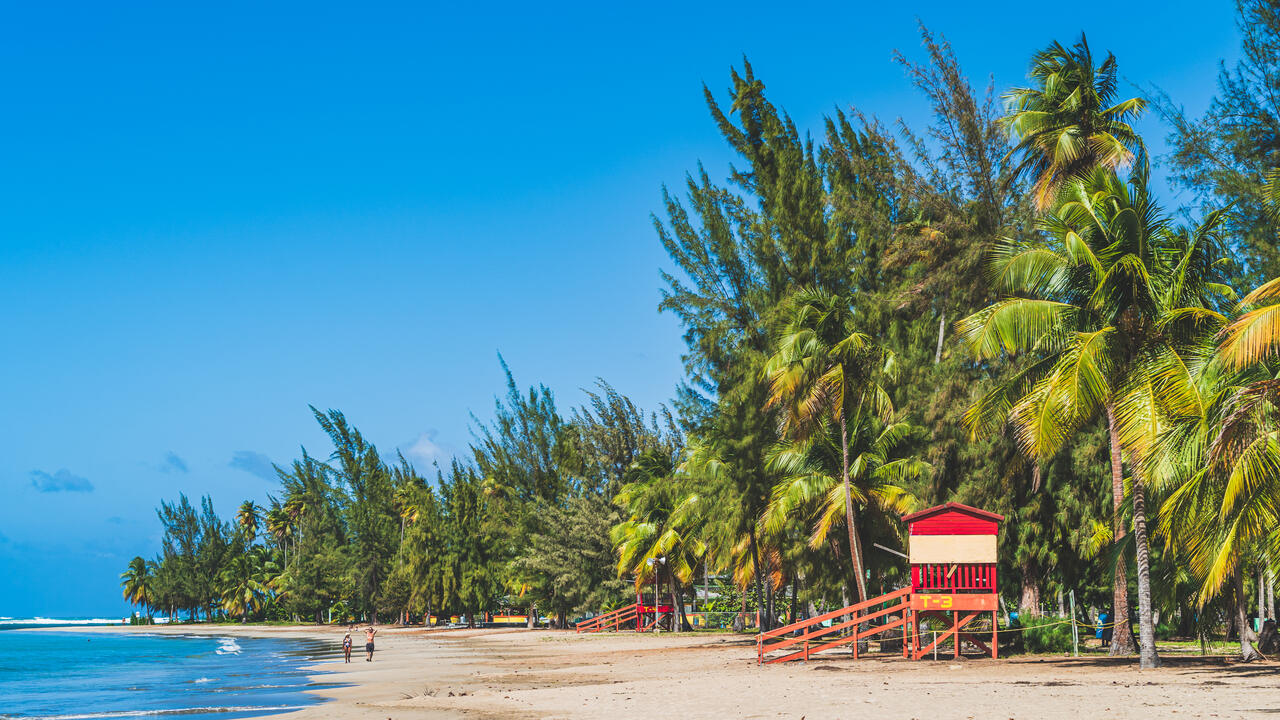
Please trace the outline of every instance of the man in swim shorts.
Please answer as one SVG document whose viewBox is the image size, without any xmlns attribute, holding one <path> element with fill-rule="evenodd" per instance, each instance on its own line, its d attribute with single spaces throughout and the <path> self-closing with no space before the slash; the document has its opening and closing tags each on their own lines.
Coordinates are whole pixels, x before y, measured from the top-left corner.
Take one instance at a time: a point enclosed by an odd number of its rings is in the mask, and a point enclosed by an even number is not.
<svg viewBox="0 0 1280 720">
<path fill-rule="evenodd" d="M 365 647 L 367 655 L 366 661 L 371 662 L 374 651 L 374 637 L 377 631 L 371 626 L 366 629 L 366 645 Z"/>
</svg>

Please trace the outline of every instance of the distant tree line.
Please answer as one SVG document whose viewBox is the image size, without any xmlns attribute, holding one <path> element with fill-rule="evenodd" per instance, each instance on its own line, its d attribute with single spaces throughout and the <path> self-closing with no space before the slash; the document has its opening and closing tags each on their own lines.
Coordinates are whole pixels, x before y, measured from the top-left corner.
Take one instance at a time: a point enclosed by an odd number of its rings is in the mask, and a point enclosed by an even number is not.
<svg viewBox="0 0 1280 720">
<path fill-rule="evenodd" d="M 506 608 L 550 614 L 562 625 L 571 611 L 615 605 L 628 596 L 627 584 L 617 577 L 608 534 L 621 517 L 611 500 L 636 460 L 649 453 L 679 454 L 679 434 L 669 415 L 646 415 L 604 381 L 598 382 L 586 405 L 562 417 L 549 390 L 542 386 L 521 394 L 508 370 L 508 394 L 496 404 L 494 422 L 479 429 L 470 462 L 455 458 L 447 468 L 436 467 L 430 480 L 398 451 L 388 460 L 337 410 L 311 412 L 334 445 L 329 456 L 321 460 L 305 451 L 287 467 L 276 467 L 281 486 L 266 507 L 245 500 L 231 521 L 220 520 L 207 496 L 197 509 L 185 495 L 157 510 L 165 534 L 160 555 L 151 561 L 136 557 L 123 577 L 127 598 L 147 608 L 192 619 L 400 620 L 432 614 L 461 615 L 472 621 L 478 613 Z"/>
</svg>

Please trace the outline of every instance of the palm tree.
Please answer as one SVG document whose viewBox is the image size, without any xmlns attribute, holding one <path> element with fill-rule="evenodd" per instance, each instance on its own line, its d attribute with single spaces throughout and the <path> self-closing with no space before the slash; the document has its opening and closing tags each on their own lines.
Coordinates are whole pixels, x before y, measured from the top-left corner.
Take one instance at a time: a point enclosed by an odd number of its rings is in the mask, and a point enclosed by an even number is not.
<svg viewBox="0 0 1280 720">
<path fill-rule="evenodd" d="M 139 606 L 149 615 L 149 610 L 154 604 L 154 576 L 153 571 L 154 565 L 138 555 L 131 560 L 125 572 L 121 574 L 123 597 L 133 605 Z"/>
<path fill-rule="evenodd" d="M 782 435 L 801 443 L 823 430 L 828 422 L 834 426 L 838 441 L 844 517 L 859 602 L 867 599 L 863 557 L 854 492 L 850 480 L 852 456 L 849 427 L 859 428 L 871 416 L 888 422 L 894 408 L 880 380 L 894 378 L 894 354 L 857 328 L 849 299 L 821 290 L 806 288 L 791 298 L 786 307 L 787 320 L 775 342 L 776 350 L 764 366 L 770 386 L 769 406 L 782 410 Z"/>
<path fill-rule="evenodd" d="M 296 521 L 285 508 L 278 503 L 273 501 L 272 507 L 265 513 L 265 524 L 268 531 L 281 549 L 283 556 L 283 565 L 288 568 L 288 546 L 295 533 Z"/>
<path fill-rule="evenodd" d="M 244 537 L 247 545 L 252 545 L 256 539 L 259 527 L 262 522 L 262 509 L 252 500 L 246 500 L 240 506 L 236 515 L 236 522 Z"/>
<path fill-rule="evenodd" d="M 424 480 L 417 474 L 415 469 L 398 450 L 399 465 L 392 467 L 393 499 L 400 521 L 400 538 L 397 550 L 397 562 L 401 561 L 406 527 L 416 522 L 420 516 L 424 492 L 429 492 Z"/>
<path fill-rule="evenodd" d="M 1240 305 L 1244 312 L 1225 328 L 1221 352 L 1226 363 L 1233 369 L 1239 369 L 1273 359 L 1280 350 L 1280 276 L 1257 287 L 1243 298 Z"/>
<path fill-rule="evenodd" d="M 242 623 L 246 623 L 250 613 L 258 610 L 269 592 L 268 586 L 269 582 L 265 569 L 257 556 L 251 553 L 235 554 L 224 564 L 218 578 L 222 608 L 229 613 L 240 615 Z"/>
<path fill-rule="evenodd" d="M 966 415 L 974 431 L 1011 422 L 1018 443 L 1026 455 L 1042 465 L 1052 459 L 1074 432 L 1103 412 L 1109 431 L 1116 541 L 1124 536 L 1122 452 L 1130 457 L 1143 667 L 1157 666 L 1152 619 L 1143 464 L 1168 418 L 1181 415 L 1196 399 L 1192 378 L 1181 353 L 1221 315 L 1213 309 L 1230 288 L 1212 281 L 1220 269 L 1217 235 L 1222 215 L 1214 212 L 1194 230 L 1175 230 L 1148 194 L 1145 168 L 1139 168 L 1125 184 L 1111 171 L 1099 168 L 1085 181 L 1072 181 L 1064 190 L 1060 205 L 1039 224 L 1045 236 L 1026 242 L 1008 241 L 998 250 L 992 269 L 996 286 L 1010 295 L 960 322 L 959 329 L 980 358 L 993 359 L 1005 354 L 1031 353 L 1027 366 L 1007 384 L 979 401 Z M 1127 620 L 1127 590 L 1122 561 L 1117 561 L 1114 593 L 1116 622 Z M 1121 632 L 1112 653 L 1128 652 Z"/>
<path fill-rule="evenodd" d="M 1248 626 L 1246 598 L 1243 593 L 1243 578 L 1248 569 L 1280 541 L 1280 441 L 1276 429 L 1280 411 L 1275 403 L 1274 380 L 1247 381 L 1247 376 L 1229 371 L 1221 356 L 1214 356 L 1212 344 L 1206 342 L 1206 351 L 1193 365 L 1201 400 L 1197 410 L 1178 419 L 1161 436 L 1150 461 L 1151 471 L 1170 477 L 1177 485 L 1160 510 L 1160 524 L 1169 546 L 1182 552 L 1200 585 L 1194 599 L 1200 611 L 1231 583 L 1243 661 L 1262 659 L 1252 643 L 1256 638 Z"/>
<path fill-rule="evenodd" d="M 802 514 L 811 522 L 810 548 L 817 548 L 826 542 L 832 526 L 845 518 L 848 505 L 876 509 L 896 517 L 909 511 L 915 504 L 915 497 L 902 485 L 927 475 L 930 464 L 915 458 L 898 456 L 903 444 L 915 429 L 907 423 L 886 424 L 873 417 L 864 417 L 858 425 L 848 429 L 848 444 L 852 456 L 846 481 L 843 473 L 841 440 L 829 422 L 827 432 L 815 433 L 804 440 L 779 443 L 770 453 L 768 463 L 784 477 L 775 487 L 770 505 L 762 523 L 771 531 L 779 531 L 793 515 Z"/>
<path fill-rule="evenodd" d="M 627 481 L 613 500 L 628 516 L 611 530 L 611 536 L 618 558 L 617 569 L 620 576 L 630 574 L 635 575 L 637 591 L 649 583 L 660 583 L 665 570 L 673 602 L 677 609 L 681 629 L 689 627 L 683 611 L 681 584 L 692 581 L 695 571 L 706 552 L 706 544 L 696 535 L 695 526 L 699 495 L 682 492 L 671 457 L 660 451 L 651 451 L 638 458 L 627 474 Z"/>
<path fill-rule="evenodd" d="M 1141 140 L 1129 123 L 1146 108 L 1145 100 L 1137 97 L 1116 103 L 1117 61 L 1109 52 L 1101 65 L 1097 66 L 1083 33 L 1079 42 L 1069 48 L 1055 42 L 1032 57 L 1030 72 L 1035 87 L 1014 89 L 1004 95 L 1010 111 L 1004 123 L 1018 143 L 1010 153 L 1022 155 L 1015 172 L 1034 177 L 1035 200 L 1040 210 L 1051 206 L 1060 190 L 1071 181 L 1084 179 L 1097 167 L 1116 169 L 1132 162 L 1136 155 L 1143 153 Z"/>
<path fill-rule="evenodd" d="M 1280 382 L 1270 367 L 1280 345 L 1280 277 L 1259 286 L 1243 298 L 1237 308 L 1239 314 L 1229 322 L 1221 318 L 1220 346 L 1205 343 L 1197 374 L 1198 388 L 1202 395 L 1198 413 L 1188 413 L 1159 439 L 1161 470 L 1181 482 L 1160 511 L 1169 524 L 1169 542 L 1188 553 L 1193 571 L 1202 584 L 1196 598 L 1202 608 L 1232 582 L 1242 659 L 1249 660 L 1262 658 L 1252 645 L 1253 634 L 1248 624 L 1242 581 L 1251 557 L 1274 557 L 1280 549 L 1280 437 L 1275 429 L 1280 418 Z M 1280 170 L 1267 174 L 1265 188 L 1273 213 L 1280 214 Z"/>
<path fill-rule="evenodd" d="M 414 524 L 420 516 L 420 488 L 400 486 L 395 489 L 395 503 L 400 521 L 400 540 L 399 547 L 403 547 L 406 526 Z M 397 549 L 397 559 L 402 555 Z"/>
<path fill-rule="evenodd" d="M 734 476 L 741 466 L 729 460 L 744 449 L 754 453 L 755 440 L 730 435 L 713 422 L 689 443 L 677 471 L 696 490 L 681 507 L 680 520 L 687 525 L 696 526 L 698 535 L 706 545 L 705 563 L 717 571 L 728 571 L 733 581 L 744 593 L 753 585 L 762 610 L 760 619 L 764 630 L 772 629 L 774 590 L 782 586 L 781 559 L 785 554 L 780 534 L 764 531 L 759 520 L 768 509 L 768 494 L 781 478 L 763 459 L 752 469 L 753 477 L 746 479 Z M 763 497 L 758 508 L 750 501 L 751 485 L 763 486 Z"/>
</svg>

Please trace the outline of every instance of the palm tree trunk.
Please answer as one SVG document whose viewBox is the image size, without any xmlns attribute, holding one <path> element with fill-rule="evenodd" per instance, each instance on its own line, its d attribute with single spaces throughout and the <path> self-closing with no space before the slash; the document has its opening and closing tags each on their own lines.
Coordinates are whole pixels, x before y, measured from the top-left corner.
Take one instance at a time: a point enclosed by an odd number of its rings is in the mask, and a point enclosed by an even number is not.
<svg viewBox="0 0 1280 720">
<path fill-rule="evenodd" d="M 1265 574 L 1260 564 L 1259 566 L 1257 580 L 1257 614 L 1259 626 L 1267 619 L 1264 610 L 1265 604 Z"/>
<path fill-rule="evenodd" d="M 761 632 L 772 629 L 767 620 L 763 612 L 764 590 L 762 579 L 763 572 L 760 561 L 760 554 L 758 550 L 754 529 L 749 534 L 749 541 L 755 573 L 755 580 L 759 620 L 757 629 Z"/>
<path fill-rule="evenodd" d="M 1040 616 L 1041 600 L 1039 582 L 1039 568 L 1034 560 L 1029 559 L 1022 564 L 1021 571 L 1021 599 L 1019 605 L 1020 610 L 1027 616 Z"/>
<path fill-rule="evenodd" d="M 1275 609 L 1274 590 L 1273 573 L 1269 566 L 1266 570 L 1266 619 L 1275 619 Z"/>
<path fill-rule="evenodd" d="M 773 629 L 776 618 L 775 607 L 775 597 L 772 579 L 768 578 L 765 583 L 766 603 L 766 613 L 769 619 L 769 626 Z"/>
<path fill-rule="evenodd" d="M 1133 651 L 1131 628 L 1128 613 L 1128 590 L 1125 558 L 1121 556 L 1116 559 L 1113 587 L 1113 610 L 1112 617 L 1114 624 L 1113 639 L 1110 650 L 1110 656 L 1130 655 Z M 1106 406 L 1112 481 L 1113 505 L 1113 537 L 1116 544 L 1125 536 L 1125 524 L 1122 510 L 1124 493 L 1123 474 L 1120 445 L 1115 419 L 1113 403 L 1108 402 Z"/>
<path fill-rule="evenodd" d="M 794 623 L 797 621 L 798 603 L 798 582 L 793 579 L 791 590 L 791 597 L 788 623 Z"/>
<path fill-rule="evenodd" d="M 857 602 L 864 602 L 867 598 L 863 566 L 863 559 L 857 527 L 857 521 L 852 502 L 849 472 L 849 458 L 848 437 L 846 421 L 842 414 L 840 422 L 842 449 L 842 478 L 844 489 L 846 521 L 851 558 L 856 581 L 855 585 L 858 593 Z"/>
<path fill-rule="evenodd" d="M 934 362 L 935 365 L 939 363 L 941 359 L 946 323 L 946 313 L 944 309 L 941 315 L 939 325 L 938 336 Z"/>
<path fill-rule="evenodd" d="M 1145 484 L 1136 469 L 1133 474 L 1133 507 L 1135 536 L 1139 614 L 1140 654 L 1140 667 L 1145 670 L 1159 667 L 1160 663 L 1155 644 L 1153 607 L 1150 580 L 1150 561 L 1145 506 Z"/>
<path fill-rule="evenodd" d="M 684 631 L 688 629 L 688 624 L 684 609 L 683 599 L 681 591 L 681 585 L 674 572 L 671 571 L 669 581 L 673 605 L 672 614 L 672 621 L 673 631 Z"/>
<path fill-rule="evenodd" d="M 1247 602 L 1244 586 L 1244 569 L 1242 565 L 1237 570 L 1234 578 L 1236 606 L 1236 623 L 1238 631 L 1242 661 L 1247 662 L 1264 659 L 1252 643 L 1258 638 L 1248 623 Z"/>
</svg>

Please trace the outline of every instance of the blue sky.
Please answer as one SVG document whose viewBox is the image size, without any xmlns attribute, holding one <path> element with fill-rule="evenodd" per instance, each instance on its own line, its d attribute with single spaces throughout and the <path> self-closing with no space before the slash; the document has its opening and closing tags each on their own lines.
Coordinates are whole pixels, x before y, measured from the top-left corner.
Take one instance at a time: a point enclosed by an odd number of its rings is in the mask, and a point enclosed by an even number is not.
<svg viewBox="0 0 1280 720">
<path fill-rule="evenodd" d="M 811 130 L 836 106 L 921 125 L 928 111 L 890 58 L 895 48 L 920 59 L 916 17 L 949 38 L 975 84 L 1018 85 L 1035 48 L 1088 31 L 1094 49 L 1116 51 L 1127 80 L 1159 85 L 1197 114 L 1212 96 L 1219 58 L 1235 59 L 1238 41 L 1230 2 L 1128 3 L 1106 8 L 1106 22 L 1084 27 L 1051 4 L 967 3 L 608 4 L 250 3 L 191 4 L 9 3 L 0 33 L 0 307 L 5 309 L 0 371 L 0 574 L 0 616 L 124 614 L 116 578 L 130 556 L 157 552 L 160 530 L 153 509 L 161 498 L 210 493 L 222 512 L 275 489 L 266 469 L 295 456 L 299 446 L 327 450 L 306 405 L 340 409 L 385 451 L 401 447 L 422 465 L 466 448 L 469 411 L 486 418 L 503 381 L 496 354 L 502 352 L 522 385 L 544 381 L 568 408 L 599 375 L 650 409 L 668 398 L 680 376 L 681 328 L 656 310 L 665 257 L 650 224 L 664 183 L 675 187 L 700 160 L 719 178 L 730 160 L 702 104 L 701 82 L 722 93 L 731 67 L 747 54 L 775 101 Z M 1153 141 L 1165 133 L 1153 119 L 1140 126 Z"/>
</svg>

